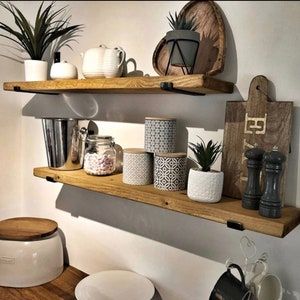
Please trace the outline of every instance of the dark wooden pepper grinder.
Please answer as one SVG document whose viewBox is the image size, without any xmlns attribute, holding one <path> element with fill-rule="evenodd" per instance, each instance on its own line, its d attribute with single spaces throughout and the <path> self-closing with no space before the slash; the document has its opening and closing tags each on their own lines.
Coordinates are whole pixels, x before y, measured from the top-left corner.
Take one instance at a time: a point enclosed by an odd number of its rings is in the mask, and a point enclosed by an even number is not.
<svg viewBox="0 0 300 300">
<path fill-rule="evenodd" d="M 286 158 L 281 152 L 279 152 L 277 147 L 274 147 L 272 151 L 265 154 L 264 157 L 266 177 L 265 181 L 266 181 L 265 189 L 260 201 L 259 210 L 259 214 L 266 217 L 271 218 L 281 218 L 281 200 L 279 195 L 280 181 L 280 177 L 282 169 L 282 165 Z"/>
<path fill-rule="evenodd" d="M 242 198 L 242 207 L 253 210 L 259 210 L 259 204 L 262 194 L 260 186 L 260 174 L 262 169 L 264 150 L 257 147 L 250 149 L 245 152 L 245 157 L 247 158 L 248 178 L 246 188 Z"/>
</svg>

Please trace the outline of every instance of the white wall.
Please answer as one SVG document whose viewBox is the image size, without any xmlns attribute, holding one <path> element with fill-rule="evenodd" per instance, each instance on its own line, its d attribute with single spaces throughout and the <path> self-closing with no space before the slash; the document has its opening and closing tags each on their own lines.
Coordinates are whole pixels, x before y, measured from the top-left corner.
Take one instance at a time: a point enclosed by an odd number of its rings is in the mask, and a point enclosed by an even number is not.
<svg viewBox="0 0 300 300">
<path fill-rule="evenodd" d="M 46 165 L 46 157 L 43 142 L 41 121 L 33 118 L 22 117 L 22 146 L 24 214 L 47 217 L 57 220 L 65 236 L 70 263 L 89 273 L 112 268 L 130 269 L 144 274 L 153 280 L 164 300 L 186 300 L 207 299 L 212 286 L 223 269 L 222 263 L 229 257 L 240 261 L 239 240 L 244 233 L 230 230 L 223 225 L 137 203 L 58 184 L 52 184 L 32 176 L 32 167 Z M 300 206 L 299 129 L 300 122 L 299 73 L 298 68 L 300 61 L 298 50 L 300 46 L 299 26 L 300 22 L 300 4 L 296 2 L 240 2 L 218 2 L 226 17 L 228 47 L 225 71 L 217 77 L 236 82 L 235 94 L 229 95 L 214 95 L 202 97 L 192 97 L 177 95 L 91 95 L 35 96 L 23 107 L 23 115 L 42 116 L 68 116 L 93 117 L 97 120 L 124 122 L 97 122 L 100 132 L 112 134 L 123 147 L 143 145 L 143 118 L 148 115 L 169 115 L 177 118 L 179 125 L 178 149 L 185 150 L 187 140 L 192 138 L 199 128 L 207 130 L 207 136 L 220 136 L 223 128 L 225 101 L 247 98 L 249 83 L 254 75 L 265 74 L 271 82 L 270 91 L 272 97 L 278 100 L 295 100 L 292 152 L 289 167 L 287 203 Z M 165 16 L 171 11 L 177 10 L 183 6 L 183 2 L 154 1 L 126 2 L 77 2 L 69 1 L 74 23 L 84 23 L 86 27 L 78 45 L 74 45 L 74 52 L 67 51 L 63 53 L 64 58 L 80 67 L 81 61 L 79 53 L 104 42 L 108 46 L 121 45 L 127 52 L 127 56 L 135 58 L 140 69 L 149 74 L 155 74 L 151 66 L 152 54 L 156 44 L 168 29 Z M 271 270 L 281 277 L 285 290 L 284 299 L 300 299 L 300 251 L 300 230 L 298 227 L 283 240 L 251 232 L 245 232 L 256 241 L 259 252 L 268 251 L 271 263 Z M 1 68 L 13 69 L 13 73 L 5 73 L 5 80 L 15 80 L 20 68 L 1 59 Z M 19 6 L 33 16 L 36 3 L 27 4 L 18 2 Z M 12 142 L 12 149 L 19 153 L 20 145 L 18 140 Z M 14 190 L 14 177 L 7 182 L 7 190 Z M 0 105 L 13 103 L 1 95 Z M 8 94 L 14 103 L 20 95 Z M 20 117 L 17 103 L 12 113 Z M 8 148 L 3 155 L 9 157 L 12 152 Z"/>
</svg>

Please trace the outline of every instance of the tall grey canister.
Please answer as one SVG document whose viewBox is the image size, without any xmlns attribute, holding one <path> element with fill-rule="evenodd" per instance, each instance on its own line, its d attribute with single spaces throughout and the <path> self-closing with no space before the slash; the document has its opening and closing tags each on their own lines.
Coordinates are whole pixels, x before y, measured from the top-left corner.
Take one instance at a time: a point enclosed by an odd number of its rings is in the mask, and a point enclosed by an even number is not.
<svg viewBox="0 0 300 300">
<path fill-rule="evenodd" d="M 186 167 L 187 157 L 186 153 L 156 153 L 154 157 L 154 187 L 161 190 L 176 191 L 180 190 L 184 190 L 186 186 Z"/>
<path fill-rule="evenodd" d="M 123 182 L 127 184 L 136 185 L 147 185 L 153 183 L 153 154 L 145 152 L 144 149 L 136 148 L 128 148 L 123 150 Z"/>
<path fill-rule="evenodd" d="M 175 152 L 176 142 L 176 119 L 172 118 L 167 118 L 145 117 L 145 151 L 153 153 L 160 152 Z"/>
</svg>

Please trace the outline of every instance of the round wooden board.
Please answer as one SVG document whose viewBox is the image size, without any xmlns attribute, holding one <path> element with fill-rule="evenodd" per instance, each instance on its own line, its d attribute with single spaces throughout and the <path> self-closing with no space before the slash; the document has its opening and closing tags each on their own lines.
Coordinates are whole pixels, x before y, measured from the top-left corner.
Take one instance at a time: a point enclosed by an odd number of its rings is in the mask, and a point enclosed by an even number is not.
<svg viewBox="0 0 300 300">
<path fill-rule="evenodd" d="M 12 240 L 23 241 L 27 241 L 36 240 L 41 238 L 46 237 L 52 234 L 56 231 L 58 226 L 56 222 L 52 220 L 48 219 L 27 217 L 20 217 L 18 218 L 13 218 L 0 221 L 0 239 Z"/>
<path fill-rule="evenodd" d="M 224 67 L 226 45 L 225 38 L 225 29 L 223 20 L 220 12 L 216 5 L 213 1 L 189 1 L 180 12 L 180 15 L 184 14 L 191 18 L 195 15 L 198 26 L 196 31 L 200 33 L 200 44 L 194 69 L 194 74 L 214 75 L 223 71 Z M 166 70 L 169 58 L 169 53 L 167 47 L 165 37 L 159 43 L 156 48 L 153 55 L 152 62 L 155 71 L 161 76 L 165 75 Z M 183 75 L 182 69 L 178 67 L 172 67 L 170 64 L 168 75 Z"/>
</svg>

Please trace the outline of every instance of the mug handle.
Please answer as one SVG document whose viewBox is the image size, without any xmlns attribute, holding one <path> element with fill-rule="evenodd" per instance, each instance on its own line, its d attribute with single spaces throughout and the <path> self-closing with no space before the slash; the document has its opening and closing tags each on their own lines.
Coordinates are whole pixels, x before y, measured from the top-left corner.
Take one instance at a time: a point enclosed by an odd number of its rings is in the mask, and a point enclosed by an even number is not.
<svg viewBox="0 0 300 300">
<path fill-rule="evenodd" d="M 121 55 L 122 56 L 121 61 L 118 66 L 119 69 L 123 64 L 124 63 L 126 54 L 124 50 L 120 47 L 115 47 L 116 51 L 117 49 L 118 51 Z"/>
<path fill-rule="evenodd" d="M 259 263 L 263 265 L 263 271 L 260 273 L 259 273 L 256 275 L 251 279 L 251 283 L 259 283 L 263 277 L 267 274 L 268 270 L 268 266 L 267 263 L 261 260 L 257 260 L 255 264 L 254 271 L 255 269 L 255 268 Z"/>
<path fill-rule="evenodd" d="M 241 278 L 242 283 L 244 287 L 246 286 L 245 281 L 245 277 L 243 272 L 240 266 L 236 264 L 233 263 L 228 266 L 228 270 L 233 269 L 233 268 L 238 270 L 239 273 Z"/>
</svg>

